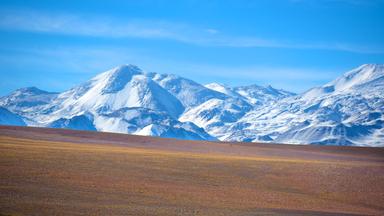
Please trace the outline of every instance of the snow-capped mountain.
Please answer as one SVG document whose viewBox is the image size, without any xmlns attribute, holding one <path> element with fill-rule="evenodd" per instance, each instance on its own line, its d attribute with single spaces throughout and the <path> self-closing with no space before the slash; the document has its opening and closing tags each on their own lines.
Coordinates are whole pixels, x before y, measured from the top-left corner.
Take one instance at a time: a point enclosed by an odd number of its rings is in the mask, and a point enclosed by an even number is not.
<svg viewBox="0 0 384 216">
<path fill-rule="evenodd" d="M 181 122 L 176 119 L 187 109 L 180 100 L 174 96 L 174 92 L 169 91 L 158 84 L 159 81 L 151 78 L 160 76 L 153 73 L 146 73 L 136 66 L 132 65 L 123 65 L 101 73 L 88 81 L 60 94 L 44 92 L 35 88 L 28 88 L 17 90 L 9 95 L 0 99 L 1 104 L 27 119 L 29 125 L 59 128 L 65 128 L 83 130 L 94 130 L 145 135 L 191 139 L 214 140 L 216 139 L 197 126 L 190 122 Z M 172 77 L 182 83 L 187 79 Z M 200 85 L 196 83 L 194 89 Z"/>
<path fill-rule="evenodd" d="M 179 119 L 181 121 L 190 121 L 203 128 L 210 134 L 222 140 L 228 135 L 228 127 L 236 122 L 248 112 L 260 106 L 266 106 L 274 103 L 279 99 L 295 94 L 284 91 L 275 89 L 269 86 L 267 87 L 263 87 L 255 85 L 231 88 L 222 84 L 215 83 L 211 83 L 204 86 L 206 87 L 220 93 L 225 94 L 226 97 L 220 98 L 213 98 L 189 109 L 183 113 Z"/>
<path fill-rule="evenodd" d="M 216 91 L 214 91 L 199 84 L 191 80 L 174 75 L 165 74 L 149 73 L 148 76 L 150 77 L 161 86 L 168 91 L 178 99 L 183 105 L 187 109 L 201 104 L 211 99 L 215 98 L 220 99 L 224 99 L 228 97 L 226 95 Z"/>
<path fill-rule="evenodd" d="M 180 101 L 147 76 L 138 67 L 131 65 L 125 65 L 105 72 L 98 75 L 87 82 L 60 94 L 52 102 L 54 106 L 48 106 L 48 110 L 54 111 L 47 117 L 51 118 L 52 116 L 75 115 L 85 111 L 93 113 L 106 113 L 128 107 L 141 107 L 164 112 L 175 118 L 183 112 L 184 108 Z"/>
<path fill-rule="evenodd" d="M 276 89 L 270 86 L 264 87 L 256 85 L 232 87 L 216 83 L 211 83 L 204 86 L 191 80 L 171 74 L 148 73 L 133 65 L 123 65 L 99 74 L 92 79 L 62 93 L 50 93 L 33 87 L 16 90 L 9 95 L 0 98 L 0 120 L 0 124 L 24 124 L 37 126 L 86 130 L 92 130 L 187 139 L 238 141 L 253 142 L 257 141 L 287 143 L 337 145 L 357 145 L 384 146 L 384 65 L 367 64 L 346 73 L 333 81 L 322 86 L 313 88 L 299 95 L 286 91 Z"/>
<path fill-rule="evenodd" d="M 262 107 L 247 113 L 244 117 L 234 124 L 230 126 L 227 130 L 232 132 L 224 139 L 229 140 L 247 141 L 270 140 L 282 143 L 315 144 L 352 145 L 383 146 L 384 142 L 383 115 L 384 107 L 384 65 L 367 64 L 348 72 L 335 80 L 323 86 L 311 89 L 304 93 L 296 96 L 286 98 L 270 106 Z"/>
<path fill-rule="evenodd" d="M 210 89 L 224 94 L 233 97 L 239 97 L 237 98 L 243 97 L 235 91 L 230 87 L 223 84 L 217 83 L 210 83 L 203 86 Z"/>
<path fill-rule="evenodd" d="M 97 129 L 101 131 L 116 132 L 150 136 L 157 136 L 173 138 L 179 138 L 197 140 L 216 140 L 215 138 L 206 133 L 203 129 L 198 127 L 192 123 L 188 122 L 184 123 L 180 122 L 165 112 L 162 112 L 140 107 L 133 107 L 129 108 L 123 108 L 112 112 L 99 114 L 95 118 L 95 124 Z"/>
<path fill-rule="evenodd" d="M 226 86 L 222 84 L 216 83 L 211 83 L 204 86 L 213 90 L 217 91 L 232 97 L 239 98 L 245 101 L 254 106 L 265 106 L 275 102 L 280 99 L 291 96 L 295 95 L 294 93 L 283 90 L 279 90 L 274 88 L 270 85 L 266 87 L 255 85 L 257 84 L 247 86 L 231 87 Z"/>
<path fill-rule="evenodd" d="M 35 87 L 29 87 L 25 88 L 17 89 L 10 94 L 6 96 L 0 98 L 0 106 L 6 107 L 10 111 L 18 114 L 26 118 L 30 118 L 32 119 L 36 117 L 36 114 L 40 112 L 40 107 L 44 105 L 50 104 L 54 98 L 59 94 L 57 93 L 44 91 Z"/>
<path fill-rule="evenodd" d="M 231 98 L 227 99 L 218 99 L 214 98 L 207 101 L 199 105 L 189 109 L 184 113 L 180 116 L 179 120 L 183 122 L 192 122 L 198 126 L 203 128 L 210 134 L 220 139 L 226 132 L 225 130 L 223 131 L 225 125 L 232 124 L 238 120 L 250 110 L 252 106 L 245 102 L 241 100 Z"/>
<path fill-rule="evenodd" d="M 296 94 L 287 91 L 281 90 L 276 89 L 271 86 L 263 87 L 256 85 L 251 85 L 249 86 L 243 86 L 234 88 L 234 91 L 246 98 L 249 102 L 257 106 L 263 106 L 268 105 L 277 101 L 283 98 L 291 96 Z"/>
</svg>

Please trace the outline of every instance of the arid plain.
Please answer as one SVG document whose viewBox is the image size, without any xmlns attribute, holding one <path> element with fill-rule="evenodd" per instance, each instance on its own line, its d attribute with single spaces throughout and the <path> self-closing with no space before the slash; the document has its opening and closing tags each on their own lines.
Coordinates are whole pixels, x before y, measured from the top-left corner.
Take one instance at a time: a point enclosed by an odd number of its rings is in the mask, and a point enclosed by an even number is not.
<svg viewBox="0 0 384 216">
<path fill-rule="evenodd" d="M 310 146 L 248 143 L 229 143 L 188 141 L 118 134 L 67 130 L 0 126 L 0 215 L 384 215 L 384 148 Z"/>
</svg>

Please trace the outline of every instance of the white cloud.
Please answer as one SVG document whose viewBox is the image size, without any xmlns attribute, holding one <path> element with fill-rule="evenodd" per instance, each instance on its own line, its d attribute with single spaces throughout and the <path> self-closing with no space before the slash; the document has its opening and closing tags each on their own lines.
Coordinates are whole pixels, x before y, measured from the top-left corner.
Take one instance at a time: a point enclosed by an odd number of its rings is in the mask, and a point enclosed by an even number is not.
<svg viewBox="0 0 384 216">
<path fill-rule="evenodd" d="M 80 16 L 72 14 L 52 14 L 28 10 L 8 11 L 0 11 L 0 28 L 5 29 L 22 31 L 39 32 L 97 37 L 120 38 L 134 38 L 157 39 L 164 39 L 205 46 L 242 47 L 262 47 L 279 48 L 302 49 L 334 50 L 361 53 L 384 53 L 384 48 L 376 46 L 375 47 L 341 43 L 310 42 L 305 43 L 301 42 L 267 39 L 260 38 L 256 37 L 238 36 L 224 34 L 220 30 L 211 28 L 200 28 L 180 23 L 170 22 L 159 20 L 146 20 L 140 19 L 120 20 L 115 18 L 107 17 Z"/>
<path fill-rule="evenodd" d="M 223 66 L 193 62 L 159 58 L 149 55 L 145 52 L 124 48 L 108 47 L 104 46 L 90 47 L 57 46 L 59 47 L 39 48 L 12 48 L 14 55 L 9 55 L 5 53 L 0 55 L 0 64 L 5 65 L 12 65 L 12 68 L 17 71 L 25 71 L 27 67 L 38 68 L 38 73 L 52 74 L 48 77 L 54 77 L 63 76 L 70 77 L 66 81 L 50 79 L 49 84 L 57 88 L 50 88 L 54 90 L 62 90 L 82 82 L 101 72 L 122 64 L 135 64 L 146 71 L 164 73 L 173 73 L 202 83 L 217 82 L 221 82 L 232 86 L 256 84 L 261 85 L 266 85 L 270 84 L 274 87 L 296 92 L 301 92 L 311 87 L 324 84 L 332 80 L 345 70 L 326 70 L 322 69 L 306 68 L 263 66 L 252 65 L 242 66 L 237 65 Z"/>
<path fill-rule="evenodd" d="M 131 20 L 126 22 L 122 22 L 108 18 L 83 17 L 74 15 L 64 14 L 52 14 L 40 13 L 32 11 L 16 11 L 12 12 L 2 12 L 0 16 L 0 25 L 2 28 L 36 32 L 45 32 L 66 34 L 91 36 L 112 37 L 133 37 L 156 38 L 170 38 L 175 37 L 174 33 L 170 30 L 167 29 L 167 24 L 161 22 L 137 20 Z"/>
</svg>

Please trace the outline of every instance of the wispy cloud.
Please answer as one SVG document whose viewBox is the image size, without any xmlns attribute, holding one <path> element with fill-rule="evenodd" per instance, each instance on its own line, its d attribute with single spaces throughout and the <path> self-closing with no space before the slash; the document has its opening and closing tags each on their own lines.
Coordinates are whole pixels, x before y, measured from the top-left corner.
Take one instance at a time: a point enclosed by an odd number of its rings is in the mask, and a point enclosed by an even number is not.
<svg viewBox="0 0 384 216">
<path fill-rule="evenodd" d="M 179 28 L 173 23 L 171 27 L 168 23 L 164 22 L 149 20 L 131 20 L 123 22 L 106 17 L 87 17 L 70 14 L 52 14 L 26 10 L 21 11 L 3 11 L 0 16 L 0 24 L 1 28 L 25 31 L 38 32 L 58 33 L 63 34 L 78 35 L 104 37 L 130 37 L 153 38 L 167 38 L 178 39 L 178 35 L 174 31 Z"/>
<path fill-rule="evenodd" d="M 199 62 L 193 62 L 180 60 L 176 61 L 171 59 L 161 59 L 136 50 L 125 48 L 108 47 L 104 46 L 89 47 L 57 46 L 59 47 L 41 48 L 12 48 L 13 55 L 5 54 L 0 54 L 0 65 L 12 65 L 12 70 L 2 73 L 8 73 L 3 75 L 4 80 L 1 80 L 0 84 L 6 85 L 6 83 L 17 83 L 18 87 L 22 87 L 22 83 L 28 83 L 24 85 L 35 85 L 45 87 L 51 90 L 58 91 L 62 91 L 87 80 L 95 75 L 118 65 L 130 63 L 137 65 L 146 71 L 164 73 L 173 73 L 202 83 L 221 82 L 231 86 L 248 85 L 252 84 L 265 85 L 271 85 L 277 88 L 281 88 L 299 93 L 312 87 L 324 84 L 330 81 L 339 75 L 345 69 L 321 69 L 300 67 L 284 66 L 264 66 L 248 64 L 249 65 L 225 65 L 203 64 Z M 20 78 L 15 75 L 14 71 L 24 71 L 26 67 L 38 69 L 33 74 L 43 77 L 39 79 L 26 79 L 22 82 Z M 43 83 L 39 80 L 45 80 Z"/>
<path fill-rule="evenodd" d="M 384 48 L 379 46 L 371 46 L 359 45 L 335 42 L 299 42 L 283 40 L 261 38 L 250 36 L 228 35 L 217 29 L 209 28 L 200 28 L 181 23 L 169 22 L 161 20 L 147 20 L 139 19 L 121 20 L 111 17 L 103 17 L 83 16 L 72 14 L 53 14 L 36 11 L 27 10 L 17 11 L 0 11 L 0 29 L 34 32 L 38 32 L 60 34 L 96 37 L 123 38 L 163 39 L 204 46 L 243 47 L 263 47 L 278 48 L 301 49 L 336 50 L 341 51 L 361 53 L 384 53 Z"/>
</svg>

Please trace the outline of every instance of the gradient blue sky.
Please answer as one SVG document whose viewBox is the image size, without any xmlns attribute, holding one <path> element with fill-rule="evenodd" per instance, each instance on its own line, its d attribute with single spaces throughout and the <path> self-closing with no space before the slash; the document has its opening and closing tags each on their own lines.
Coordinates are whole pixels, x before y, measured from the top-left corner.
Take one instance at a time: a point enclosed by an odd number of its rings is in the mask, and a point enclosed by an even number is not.
<svg viewBox="0 0 384 216">
<path fill-rule="evenodd" d="M 63 91 L 90 78 L 99 73 L 118 65 L 129 63 L 135 64 L 147 71 L 177 74 L 202 83 L 220 82 L 231 86 L 253 84 L 268 85 L 296 92 L 301 92 L 311 87 L 328 82 L 346 71 L 365 63 L 384 63 L 384 0 L 257 0 L 163 1 L 118 1 L 114 0 L 102 1 L 55 1 L 17 0 L 7 1 L 1 0 L 0 5 L 0 96 L 21 87 L 34 86 L 51 91 Z"/>
</svg>

